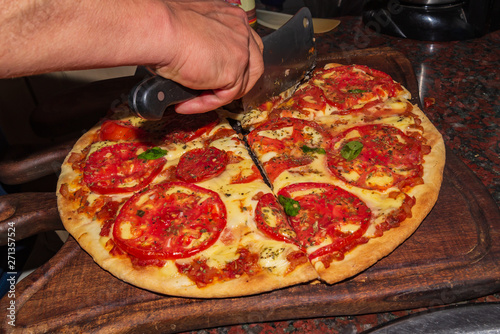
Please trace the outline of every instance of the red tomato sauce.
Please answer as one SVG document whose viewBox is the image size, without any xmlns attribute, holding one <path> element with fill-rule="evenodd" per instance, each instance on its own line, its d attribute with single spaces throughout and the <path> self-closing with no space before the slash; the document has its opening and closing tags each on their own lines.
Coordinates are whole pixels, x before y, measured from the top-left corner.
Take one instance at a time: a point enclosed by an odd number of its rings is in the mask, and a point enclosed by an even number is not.
<svg viewBox="0 0 500 334">
<path fill-rule="evenodd" d="M 208 266 L 206 259 L 198 259 L 186 264 L 176 263 L 179 272 L 188 276 L 200 288 L 204 287 L 215 282 L 219 282 L 239 277 L 245 274 L 251 276 L 256 274 L 263 269 L 258 265 L 259 254 L 251 253 L 247 248 L 240 247 L 237 252 L 240 254 L 239 258 L 226 264 L 224 268 L 216 268 Z"/>
</svg>

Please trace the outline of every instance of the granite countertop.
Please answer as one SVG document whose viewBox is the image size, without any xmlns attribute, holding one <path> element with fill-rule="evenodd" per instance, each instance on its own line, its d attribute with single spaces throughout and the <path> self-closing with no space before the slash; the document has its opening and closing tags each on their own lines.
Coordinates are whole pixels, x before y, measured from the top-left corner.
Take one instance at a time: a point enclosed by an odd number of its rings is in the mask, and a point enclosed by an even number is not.
<svg viewBox="0 0 500 334">
<path fill-rule="evenodd" d="M 424 111 L 444 137 L 447 148 L 460 158 L 478 177 L 488 189 L 497 204 L 500 203 L 500 30 L 474 40 L 446 42 L 426 42 L 403 39 L 382 35 L 365 29 L 359 17 L 343 17 L 339 27 L 328 33 L 315 36 L 318 55 L 338 52 L 377 47 L 391 47 L 401 52 L 410 60 L 418 81 L 420 96 Z M 265 323 L 247 324 L 194 331 L 188 333 L 319 333 L 360 333 L 394 319 L 430 309 L 420 309 L 355 316 L 327 317 L 323 318 L 293 320 Z M 500 302 L 500 293 L 461 303 Z M 258 26 L 257 30 L 261 35 L 272 31 Z"/>
</svg>

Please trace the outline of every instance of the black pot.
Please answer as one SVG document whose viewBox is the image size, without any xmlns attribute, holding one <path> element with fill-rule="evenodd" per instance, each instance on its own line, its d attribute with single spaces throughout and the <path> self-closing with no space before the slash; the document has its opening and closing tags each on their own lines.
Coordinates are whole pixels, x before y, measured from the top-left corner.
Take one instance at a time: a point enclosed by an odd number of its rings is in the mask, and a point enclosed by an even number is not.
<svg viewBox="0 0 500 334">
<path fill-rule="evenodd" d="M 363 21 L 366 26 L 380 33 L 417 40 L 436 41 L 466 40 L 482 36 L 494 27 L 492 19 L 498 10 L 498 2 L 494 0 L 475 0 L 468 3 L 466 1 L 446 0 L 371 0 L 366 3 L 363 12 Z"/>
</svg>

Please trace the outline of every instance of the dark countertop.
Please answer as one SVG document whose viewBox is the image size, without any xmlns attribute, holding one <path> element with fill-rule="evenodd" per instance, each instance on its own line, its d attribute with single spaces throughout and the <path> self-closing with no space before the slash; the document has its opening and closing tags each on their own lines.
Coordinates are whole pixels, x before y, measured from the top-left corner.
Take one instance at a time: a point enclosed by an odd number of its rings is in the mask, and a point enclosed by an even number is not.
<svg viewBox="0 0 500 334">
<path fill-rule="evenodd" d="M 365 29 L 359 17 L 342 17 L 340 26 L 328 33 L 315 36 L 318 55 L 351 50 L 378 47 L 391 47 L 403 53 L 411 62 L 419 84 L 420 96 L 424 111 L 442 134 L 448 149 L 456 155 L 474 172 L 487 188 L 496 202 L 500 203 L 500 30 L 474 40 L 446 42 L 425 42 L 384 36 Z M 441 307 L 442 302 L 422 309 L 353 316 L 331 317 L 239 325 L 188 332 L 193 333 L 343 333 L 359 333 L 397 318 Z M 458 304 L 490 302 L 500 302 L 500 293 Z M 258 26 L 257 30 L 262 36 L 272 31 Z"/>
</svg>

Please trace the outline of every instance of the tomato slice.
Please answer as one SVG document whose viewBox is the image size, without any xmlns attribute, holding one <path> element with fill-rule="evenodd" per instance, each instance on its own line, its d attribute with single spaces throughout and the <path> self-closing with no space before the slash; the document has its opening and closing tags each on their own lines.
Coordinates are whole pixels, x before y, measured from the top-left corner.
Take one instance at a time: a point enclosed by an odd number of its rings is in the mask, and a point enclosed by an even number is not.
<svg viewBox="0 0 500 334">
<path fill-rule="evenodd" d="M 309 255 L 310 259 L 334 252 L 342 252 L 350 245 L 362 238 L 368 227 L 371 219 L 371 211 L 364 202 L 354 195 L 340 188 L 330 184 L 309 182 L 290 185 L 280 190 L 277 194 L 293 199 L 299 203 L 300 209 L 297 215 L 288 217 L 292 227 L 297 234 L 297 238 L 305 248 L 319 245 L 326 240 L 330 239 L 329 243 Z"/>
<path fill-rule="evenodd" d="M 241 172 L 237 175 L 232 178 L 230 182 L 230 184 L 237 184 L 248 183 L 252 182 L 256 180 L 261 180 L 263 179 L 261 174 L 256 165 L 252 165 L 250 174 L 245 175 Z"/>
<path fill-rule="evenodd" d="M 268 236 L 275 240 L 298 244 L 295 231 L 291 227 L 287 219 L 287 217 L 284 211 L 273 194 L 267 193 L 260 198 L 255 211 L 256 223 L 259 230 Z"/>
<path fill-rule="evenodd" d="M 121 143 L 104 147 L 92 153 L 88 158 L 84 168 L 83 180 L 93 192 L 101 194 L 116 194 L 136 191 L 143 188 L 149 184 L 162 169 L 166 162 L 164 157 L 152 160 L 139 159 L 138 155 L 151 147 L 151 145 L 135 142 L 129 143 Z"/>
<path fill-rule="evenodd" d="M 263 163 L 263 168 L 272 183 L 282 172 L 291 168 L 302 166 L 311 163 L 316 157 L 310 152 L 317 150 L 325 152 L 326 145 L 331 136 L 316 122 L 285 117 L 285 118 L 271 120 L 253 130 L 248 136 L 248 142 L 251 147 L 257 154 L 261 156 L 269 152 L 276 152 L 276 155 L 269 160 Z M 304 145 L 308 150 L 303 149 Z"/>
<path fill-rule="evenodd" d="M 102 123 L 100 130 L 99 136 L 101 141 L 107 141 L 105 140 L 114 141 L 124 140 L 126 141 L 137 140 L 146 137 L 146 132 L 141 129 L 124 122 L 109 120 L 107 120 Z"/>
<path fill-rule="evenodd" d="M 164 182 L 134 195 L 124 204 L 117 217 L 113 227 L 113 240 L 118 247 L 131 255 L 140 259 L 174 259 L 190 257 L 206 249 L 216 242 L 227 221 L 225 206 L 217 193 L 207 189 L 185 182 Z"/>
<path fill-rule="evenodd" d="M 185 143 L 193 140 L 211 131 L 219 122 L 218 114 L 214 111 L 200 114 L 178 114 L 174 112 L 169 117 L 169 122 L 164 127 L 162 131 L 165 133 L 164 140 L 168 142 L 181 143 Z"/>
<path fill-rule="evenodd" d="M 375 99 L 380 99 L 384 100 L 389 97 L 395 97 L 398 93 L 403 91 L 401 85 L 393 81 L 391 77 L 385 73 L 368 67 L 363 65 L 348 65 L 346 66 L 339 66 L 324 70 L 313 76 L 312 80 L 321 87 L 324 92 L 327 103 L 341 110 L 349 109 L 358 104 L 368 102 Z"/>
<path fill-rule="evenodd" d="M 207 148 L 198 148 L 187 152 L 182 155 L 177 166 L 176 174 L 179 179 L 188 182 L 202 182 L 220 175 L 226 168 L 229 159 L 228 154 L 224 151 L 214 147 L 209 147 Z"/>
<path fill-rule="evenodd" d="M 353 127 L 343 132 L 331 140 L 328 151 L 327 158 L 328 169 L 333 175 L 350 184 L 366 189 L 382 191 L 394 186 L 404 185 L 406 180 L 414 179 L 420 175 L 422 168 L 422 143 L 412 137 L 405 134 L 400 130 L 392 126 L 376 124 Z M 342 156 L 342 150 L 347 143 L 356 141 L 362 144 L 363 148 L 356 158 L 348 160 Z"/>
<path fill-rule="evenodd" d="M 305 87 L 300 89 L 296 93 L 277 107 L 281 109 L 300 110 L 304 109 L 323 110 L 326 105 L 326 102 L 323 95 L 323 91 L 318 87 L 309 85 Z"/>
</svg>

